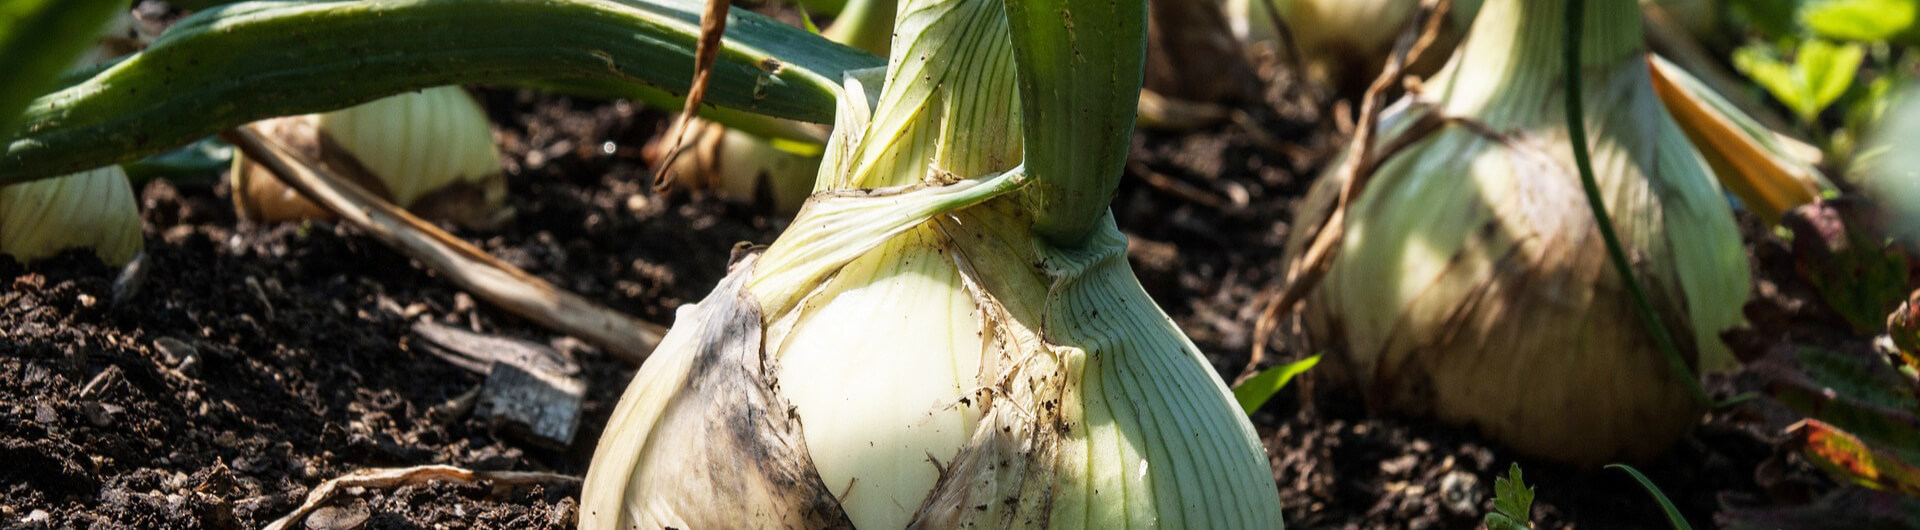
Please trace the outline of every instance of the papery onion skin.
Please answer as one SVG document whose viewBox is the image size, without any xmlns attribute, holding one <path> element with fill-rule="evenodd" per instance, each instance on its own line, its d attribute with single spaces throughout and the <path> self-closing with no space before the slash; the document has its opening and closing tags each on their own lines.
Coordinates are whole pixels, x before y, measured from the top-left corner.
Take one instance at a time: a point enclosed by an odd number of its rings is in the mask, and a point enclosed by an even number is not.
<svg viewBox="0 0 1920 530">
<path fill-rule="evenodd" d="M 485 111 L 459 86 L 445 86 L 396 95 L 334 112 L 271 119 L 249 125 L 337 175 L 425 218 L 449 220 L 468 227 L 486 227 L 505 200 L 505 179 Z M 329 213 L 288 188 L 260 165 L 237 154 L 230 174 L 236 208 L 251 220 L 270 222 L 332 217 Z"/>
<path fill-rule="evenodd" d="M 1341 250 L 1317 293 L 1306 301 L 1302 316 L 1316 344 L 1330 348 L 1373 407 L 1472 426 L 1523 453 L 1580 465 L 1651 458 L 1691 429 L 1704 407 L 1656 348 L 1605 253 L 1576 174 L 1565 129 L 1558 57 L 1562 3 L 1556 1 L 1490 0 L 1454 61 L 1426 83 L 1421 105 L 1403 101 L 1381 123 L 1387 142 L 1421 113 L 1437 112 L 1457 120 L 1384 160 L 1350 211 Z M 1600 192 L 1640 280 L 1692 370 L 1723 370 L 1733 362 L 1718 333 L 1738 324 L 1749 284 L 1744 252 L 1729 209 L 1701 160 L 1653 93 L 1638 36 L 1638 12 L 1631 2 L 1590 2 L 1582 64 L 1591 151 Z M 1322 215 L 1334 201 L 1341 181 L 1329 178 L 1310 195 L 1303 219 Z M 1307 237 L 1296 233 L 1288 254 L 1299 256 Z"/>
<path fill-rule="evenodd" d="M 135 196 L 127 176 L 119 166 L 109 166 L 85 172 L 0 187 L 0 251 L 24 262 L 47 258 L 67 249 L 80 248 L 91 250 L 105 263 L 115 266 L 126 263 L 143 248 L 141 221 Z"/>
</svg>

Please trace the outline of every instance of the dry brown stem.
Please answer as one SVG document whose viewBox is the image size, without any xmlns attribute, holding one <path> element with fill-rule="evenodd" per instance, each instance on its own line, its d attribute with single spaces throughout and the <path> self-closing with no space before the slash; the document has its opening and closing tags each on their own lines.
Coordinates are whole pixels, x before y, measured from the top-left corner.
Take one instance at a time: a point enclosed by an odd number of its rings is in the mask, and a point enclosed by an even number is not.
<svg viewBox="0 0 1920 530">
<path fill-rule="evenodd" d="M 442 465 L 425 465 L 416 467 L 371 469 L 358 471 L 328 480 L 310 491 L 305 502 L 291 513 L 267 525 L 265 530 L 284 530 L 296 527 L 305 517 L 321 507 L 341 489 L 354 487 L 389 489 L 438 481 L 447 481 L 465 484 L 474 484 L 485 481 L 496 486 L 579 482 L 580 477 L 543 472 L 477 471 Z"/>
<path fill-rule="evenodd" d="M 244 126 L 221 135 L 288 185 L 348 222 L 361 227 L 377 240 L 417 260 L 465 290 L 526 319 L 593 344 L 626 361 L 638 365 L 652 351 L 666 331 L 664 327 L 626 315 L 559 288 L 498 259 L 356 185 L 315 168 L 313 162 Z"/>
<path fill-rule="evenodd" d="M 1346 157 L 1337 170 L 1339 177 L 1345 180 L 1336 204 L 1327 217 L 1307 228 L 1316 236 L 1304 254 L 1288 263 L 1284 287 L 1279 293 L 1269 295 L 1270 301 L 1256 322 L 1252 351 L 1248 363 L 1236 380 L 1236 384 L 1256 373 L 1265 356 L 1266 348 L 1279 321 L 1291 313 L 1294 307 L 1319 284 L 1338 252 L 1338 244 L 1344 237 L 1344 219 L 1351 203 L 1364 189 L 1381 157 L 1375 139 L 1381 110 L 1384 106 L 1387 92 L 1401 79 L 1406 65 L 1418 60 L 1420 56 L 1437 38 L 1452 0 L 1423 0 L 1420 14 L 1396 41 L 1394 54 L 1364 94 L 1360 108 L 1360 118 Z M 1400 138 L 1416 138 L 1423 135 L 1410 131 Z M 1423 120 L 1427 127 L 1438 126 L 1437 120 Z M 1399 142 L 1394 151 L 1407 142 Z"/>
</svg>

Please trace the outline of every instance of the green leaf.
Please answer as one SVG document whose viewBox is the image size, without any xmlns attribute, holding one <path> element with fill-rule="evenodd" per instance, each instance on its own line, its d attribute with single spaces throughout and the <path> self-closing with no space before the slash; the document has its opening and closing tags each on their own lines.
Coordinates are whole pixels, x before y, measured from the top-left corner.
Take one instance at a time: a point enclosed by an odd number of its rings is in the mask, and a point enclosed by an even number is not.
<svg viewBox="0 0 1920 530">
<path fill-rule="evenodd" d="M 1257 410 L 1296 376 L 1315 366 L 1321 360 L 1321 355 L 1316 355 L 1284 365 L 1269 368 L 1236 386 L 1232 390 L 1234 397 L 1245 413 L 1250 414 Z"/>
<path fill-rule="evenodd" d="M 294 1 L 251 2 L 215 7 L 179 22 L 149 49 L 85 81 L 36 100 L 0 154 L 0 184 L 42 177 L 144 157 L 253 120 L 342 108 L 408 90 L 461 83 L 526 84 L 573 81 L 618 81 L 682 92 L 690 81 L 702 5 L 686 0 L 365 0 L 350 2 Z M 772 116 L 822 123 L 832 119 L 843 71 L 881 66 L 885 60 L 749 12 L 734 10 L 707 102 Z"/>
<path fill-rule="evenodd" d="M 221 5 L 236 3 L 243 0 L 167 0 L 168 5 L 179 9 L 191 11 L 198 11 Z"/>
<path fill-rule="evenodd" d="M 1920 493 L 1920 416 L 1920 380 L 1893 367 L 1884 354 L 1862 347 L 1851 349 L 1832 349 L 1803 346 L 1791 350 L 1792 356 L 1772 355 L 1755 364 L 1755 372 L 1768 379 L 1766 390 L 1775 399 L 1809 418 L 1788 432 L 1788 437 L 1798 442 L 1805 456 L 1838 478 L 1852 482 Z"/>
<path fill-rule="evenodd" d="M 1629 474 L 1645 488 L 1661 507 L 1673 528 L 1677 530 L 1692 530 L 1690 525 L 1663 492 L 1650 480 L 1633 467 L 1623 464 L 1609 464 L 1606 468 L 1619 469 Z"/>
<path fill-rule="evenodd" d="M 795 4 L 808 12 L 815 13 L 826 16 L 839 16 L 845 9 L 848 3 L 848 0 L 796 0 Z"/>
<path fill-rule="evenodd" d="M 74 61 L 97 37 L 104 24 L 116 10 L 125 10 L 128 4 L 123 0 L 10 0 L 0 4 L 0 130 L 5 130 L 17 121 L 21 112 L 34 97 L 50 87 L 55 77 L 72 66 Z"/>
<path fill-rule="evenodd" d="M 1904 37 L 1910 37 L 1915 28 L 1916 7 L 1920 7 L 1920 0 L 1829 0 L 1804 5 L 1797 14 L 1799 22 L 1823 38 L 1871 43 L 1885 42 Z"/>
<path fill-rule="evenodd" d="M 1795 67 L 1806 86 L 1816 107 L 1823 110 L 1844 94 L 1851 85 L 1865 56 L 1865 48 L 1856 44 L 1836 44 L 1823 40 L 1810 40 L 1805 42 L 1796 50 Z"/>
<path fill-rule="evenodd" d="M 219 137 L 209 137 L 183 147 L 122 165 L 129 178 L 136 186 L 150 180 L 168 180 L 175 181 L 198 180 L 211 181 L 218 177 L 220 171 L 230 165 L 234 149 Z"/>
<path fill-rule="evenodd" d="M 1034 231 L 1051 243 L 1066 246 L 1080 244 L 1107 213 L 1129 150 L 1139 93 L 1143 83 L 1145 58 L 1146 0 L 1005 0 L 1018 75 L 1025 163 L 1033 181 L 1022 200 L 1034 218 Z"/>
<path fill-rule="evenodd" d="M 821 30 L 813 20 L 811 15 L 802 7 L 800 14 L 800 17 L 803 24 L 803 28 L 813 35 L 821 35 Z"/>
<path fill-rule="evenodd" d="M 1794 22 L 1797 9 L 1805 0 L 1733 0 L 1728 2 L 1730 14 L 1743 25 L 1753 27 L 1764 35 L 1777 36 L 1793 34 L 1796 30 Z"/>
<path fill-rule="evenodd" d="M 1850 323 L 1857 334 L 1866 337 L 1884 331 L 1887 315 L 1908 295 L 1909 265 L 1905 252 L 1888 242 L 1880 214 L 1870 203 L 1854 198 L 1805 204 L 1787 212 L 1781 223 L 1792 232 L 1793 259 L 1797 272 L 1815 286 L 1823 301 Z"/>
<path fill-rule="evenodd" d="M 1812 123 L 1823 110 L 1844 94 L 1851 85 L 1865 54 L 1865 48 L 1855 44 L 1835 44 L 1818 39 L 1802 42 L 1796 51 L 1794 61 L 1791 65 L 1782 62 L 1764 45 L 1758 44 L 1746 46 L 1736 50 L 1733 57 L 1735 67 L 1766 89 L 1777 99 L 1787 106 L 1804 122 Z"/>
<path fill-rule="evenodd" d="M 1524 485 L 1521 468 L 1517 463 L 1510 464 L 1509 478 L 1496 477 L 1495 486 L 1494 512 L 1486 515 L 1484 521 L 1489 530 L 1522 530 L 1531 528 L 1530 523 L 1531 505 L 1535 496 L 1534 488 Z"/>
<path fill-rule="evenodd" d="M 1807 381 L 1818 387 L 1823 401 L 1843 400 L 1868 406 L 1912 413 L 1920 412 L 1920 396 L 1916 396 L 1911 382 L 1889 368 L 1888 363 L 1874 357 L 1871 353 L 1848 350 L 1834 350 L 1812 346 L 1793 347 L 1794 356 Z M 1833 422 L 1833 418 L 1821 415 L 1823 408 L 1808 408 L 1801 412 Z M 1841 425 L 1850 430 L 1858 430 L 1848 425 Z"/>
</svg>

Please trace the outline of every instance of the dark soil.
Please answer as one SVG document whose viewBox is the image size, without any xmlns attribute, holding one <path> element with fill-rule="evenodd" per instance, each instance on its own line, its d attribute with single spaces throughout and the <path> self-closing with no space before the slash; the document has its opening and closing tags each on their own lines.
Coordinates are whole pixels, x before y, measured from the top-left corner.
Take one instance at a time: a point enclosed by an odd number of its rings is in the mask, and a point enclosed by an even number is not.
<svg viewBox="0 0 1920 530">
<path fill-rule="evenodd" d="M 0 257 L 0 458 L 0 528 L 254 528 L 288 514 L 323 480 L 361 469 L 439 463 L 478 469 L 583 473 L 607 416 L 633 370 L 601 352 L 475 301 L 423 268 L 350 227 L 326 222 L 265 226 L 235 219 L 223 180 L 152 182 L 141 190 L 147 239 L 143 279 L 116 289 L 119 272 L 80 252 L 25 266 Z M 699 194 L 655 195 L 637 148 L 663 128 L 663 114 L 626 105 L 510 91 L 484 91 L 508 161 L 514 216 L 497 230 L 457 232 L 513 265 L 615 309 L 668 325 L 677 306 L 700 298 L 720 278 L 734 241 L 771 242 L 783 220 Z M 1135 138 L 1137 161 L 1114 201 L 1116 216 L 1134 240 L 1129 255 L 1148 290 L 1230 378 L 1246 362 L 1264 292 L 1273 286 L 1293 204 L 1340 142 L 1317 105 L 1295 103 L 1253 117 L 1280 145 L 1233 125 L 1183 132 L 1142 132 Z M 1253 417 L 1270 450 L 1289 524 L 1299 528 L 1469 528 L 1489 509 L 1494 482 L 1517 459 L 1469 431 L 1388 417 L 1370 417 L 1351 392 L 1312 372 Z M 483 379 L 412 347 L 408 328 L 417 319 L 553 345 L 583 361 L 590 379 L 583 425 L 571 448 L 549 449 L 467 415 L 439 413 Z M 1668 456 L 1641 466 L 1696 524 L 1708 524 L 1725 503 L 1776 504 L 1832 485 L 1775 448 L 1780 425 L 1762 401 L 1714 413 Z M 329 504 L 365 517 L 365 528 L 571 528 L 578 484 L 556 483 L 512 488 L 448 484 L 351 490 Z M 1652 528 L 1666 525 L 1653 500 L 1623 473 L 1578 470 L 1520 458 L 1540 496 L 1533 513 L 1540 528 Z M 1756 304 L 1806 309 L 1772 242 L 1755 243 L 1763 283 L 1775 293 Z M 1721 395 L 1753 386 L 1735 378 L 1713 384 Z M 1282 349 L 1272 363 L 1302 357 L 1305 352 Z M 1782 329 L 1758 340 L 1786 340 Z"/>
</svg>

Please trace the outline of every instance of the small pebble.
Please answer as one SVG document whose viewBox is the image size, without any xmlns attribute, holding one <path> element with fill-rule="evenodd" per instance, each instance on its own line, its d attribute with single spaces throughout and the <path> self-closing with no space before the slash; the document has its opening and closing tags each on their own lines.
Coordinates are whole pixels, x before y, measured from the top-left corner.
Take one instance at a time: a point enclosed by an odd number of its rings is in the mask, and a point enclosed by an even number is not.
<svg viewBox="0 0 1920 530">
<path fill-rule="evenodd" d="M 1477 477 L 1464 471 L 1456 470 L 1444 475 L 1440 482 L 1441 495 L 1443 506 L 1454 515 L 1462 517 L 1475 517 L 1481 513 L 1480 507 L 1482 499 Z"/>
<path fill-rule="evenodd" d="M 105 403 L 93 402 L 82 409 L 89 422 L 98 427 L 108 427 L 114 423 L 114 417 L 124 412 L 124 408 L 119 406 Z"/>
<path fill-rule="evenodd" d="M 147 272 L 145 253 L 141 252 L 136 254 L 119 273 L 112 285 L 112 290 L 111 304 L 116 307 L 120 306 L 136 297 L 144 284 Z"/>
<path fill-rule="evenodd" d="M 50 520 L 51 516 L 48 512 L 40 509 L 34 509 L 26 516 L 21 519 L 22 523 L 27 524 L 40 523 Z"/>
<path fill-rule="evenodd" d="M 199 362 L 199 352 L 195 347 L 184 341 L 170 337 L 161 337 L 154 341 L 155 349 L 163 355 L 163 361 L 176 371 L 189 376 Z"/>
</svg>

